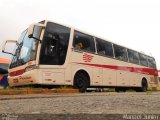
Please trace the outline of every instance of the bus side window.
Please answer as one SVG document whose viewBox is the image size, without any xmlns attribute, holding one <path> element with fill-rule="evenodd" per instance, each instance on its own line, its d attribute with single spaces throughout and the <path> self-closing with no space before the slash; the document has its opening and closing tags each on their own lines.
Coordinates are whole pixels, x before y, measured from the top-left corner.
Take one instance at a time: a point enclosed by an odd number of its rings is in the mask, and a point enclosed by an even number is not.
<svg viewBox="0 0 160 120">
<path fill-rule="evenodd" d="M 118 45 L 115 45 L 114 43 L 114 47 L 115 57 L 120 60 L 127 61 L 128 61 L 126 48 L 122 47 Z"/>
<path fill-rule="evenodd" d="M 113 54 L 112 43 L 102 40 L 98 38 L 96 38 L 96 42 L 97 50 L 98 54 L 103 55 L 110 56 L 108 57 L 113 57 Z"/>
<path fill-rule="evenodd" d="M 80 49 L 78 50 L 84 49 L 83 41 L 81 39 L 77 34 L 74 38 L 74 45 L 73 45 L 75 49 Z"/>
<path fill-rule="evenodd" d="M 112 44 L 108 42 L 105 42 L 104 46 L 105 44 L 105 55 L 112 57 L 113 57 L 113 51 Z"/>
<path fill-rule="evenodd" d="M 77 50 L 81 50 L 91 52 L 95 52 L 95 47 L 93 37 L 79 32 L 77 31 L 76 30 L 74 36 L 73 47 Z"/>
<path fill-rule="evenodd" d="M 147 57 L 147 56 L 140 53 L 139 52 L 140 60 L 140 64 L 144 66 L 148 66 Z"/>
<path fill-rule="evenodd" d="M 100 39 L 96 38 L 96 43 L 97 49 L 97 53 L 101 55 L 105 55 L 105 52 L 104 41 L 103 41 Z"/>
<path fill-rule="evenodd" d="M 129 62 L 137 64 L 139 64 L 139 57 L 138 52 L 136 52 L 132 50 L 128 49 L 128 54 Z"/>
<path fill-rule="evenodd" d="M 156 63 L 154 58 L 150 57 L 148 57 L 148 66 L 152 68 L 156 68 Z"/>
</svg>

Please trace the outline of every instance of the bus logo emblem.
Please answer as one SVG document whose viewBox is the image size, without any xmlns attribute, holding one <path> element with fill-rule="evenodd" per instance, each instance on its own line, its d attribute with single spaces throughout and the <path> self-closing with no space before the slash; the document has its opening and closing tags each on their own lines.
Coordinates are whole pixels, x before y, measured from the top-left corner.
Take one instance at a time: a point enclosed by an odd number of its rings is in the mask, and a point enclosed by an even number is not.
<svg viewBox="0 0 160 120">
<path fill-rule="evenodd" d="M 85 62 L 91 62 L 93 58 L 93 56 L 91 55 L 89 55 L 85 53 L 83 56 L 84 63 Z"/>
</svg>

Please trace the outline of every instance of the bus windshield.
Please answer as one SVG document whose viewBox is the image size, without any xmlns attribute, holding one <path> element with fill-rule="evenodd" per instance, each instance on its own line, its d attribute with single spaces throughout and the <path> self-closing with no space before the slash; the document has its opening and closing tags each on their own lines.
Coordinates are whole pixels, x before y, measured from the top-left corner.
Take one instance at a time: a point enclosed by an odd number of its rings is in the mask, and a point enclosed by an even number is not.
<svg viewBox="0 0 160 120">
<path fill-rule="evenodd" d="M 24 64 L 28 62 L 36 59 L 36 54 L 38 43 L 38 41 L 33 38 L 29 38 L 27 32 L 27 30 L 25 30 L 21 35 L 18 41 L 19 43 L 18 47 L 15 50 L 15 57 L 14 55 L 11 63 L 10 68 L 16 67 Z"/>
</svg>

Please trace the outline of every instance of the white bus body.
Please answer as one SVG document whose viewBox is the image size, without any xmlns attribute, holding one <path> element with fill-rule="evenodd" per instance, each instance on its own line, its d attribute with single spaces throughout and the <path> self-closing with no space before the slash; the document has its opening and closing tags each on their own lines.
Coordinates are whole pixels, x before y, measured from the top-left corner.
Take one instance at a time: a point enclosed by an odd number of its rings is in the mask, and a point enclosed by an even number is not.
<svg viewBox="0 0 160 120">
<path fill-rule="evenodd" d="M 24 31 L 21 36 L 18 42 L 19 44 L 14 56 L 10 65 L 9 72 L 9 86 L 19 86 L 32 84 L 45 85 L 71 85 L 80 90 L 80 92 L 84 92 L 87 87 L 113 87 L 117 88 L 117 91 L 127 88 L 136 88 L 137 91 L 146 91 L 148 88 L 156 86 L 158 78 L 158 71 L 157 71 L 154 58 L 151 57 L 114 43 L 103 40 L 95 36 L 78 30 L 72 27 L 68 27 L 62 24 L 60 24 L 45 20 L 36 25 L 32 24 L 33 28 L 29 26 L 28 30 Z M 31 34 L 33 31 L 33 35 Z"/>
</svg>

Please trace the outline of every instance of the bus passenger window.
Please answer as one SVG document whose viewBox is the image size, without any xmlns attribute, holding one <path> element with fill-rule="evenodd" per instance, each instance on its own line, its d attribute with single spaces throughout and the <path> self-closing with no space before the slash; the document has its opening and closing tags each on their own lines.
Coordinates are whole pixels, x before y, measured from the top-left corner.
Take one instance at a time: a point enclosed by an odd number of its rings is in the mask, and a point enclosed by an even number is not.
<svg viewBox="0 0 160 120">
<path fill-rule="evenodd" d="M 156 63 L 154 58 L 150 57 L 148 57 L 148 66 L 152 68 L 156 68 Z"/>
<path fill-rule="evenodd" d="M 137 64 L 139 64 L 139 56 L 138 52 L 136 52 L 132 50 L 128 49 L 128 54 L 129 62 Z"/>
<path fill-rule="evenodd" d="M 94 41 L 93 37 L 79 32 L 77 31 L 76 30 L 74 36 L 73 47 L 77 50 L 81 50 L 89 52 L 95 52 L 95 48 Z"/>
<path fill-rule="evenodd" d="M 76 46 L 80 49 L 83 49 L 83 45 L 80 41 Z"/>
<path fill-rule="evenodd" d="M 127 61 L 128 61 L 126 48 L 116 45 L 114 45 L 114 49 L 115 57 L 120 60 Z"/>
<path fill-rule="evenodd" d="M 147 57 L 147 56 L 140 53 L 139 54 L 140 60 L 140 64 L 144 66 L 148 66 Z"/>
<path fill-rule="evenodd" d="M 97 53 L 101 55 L 105 55 L 111 57 L 113 57 L 113 54 L 112 43 L 111 43 L 107 41 L 102 40 L 98 38 L 96 38 L 96 39 Z"/>
</svg>

